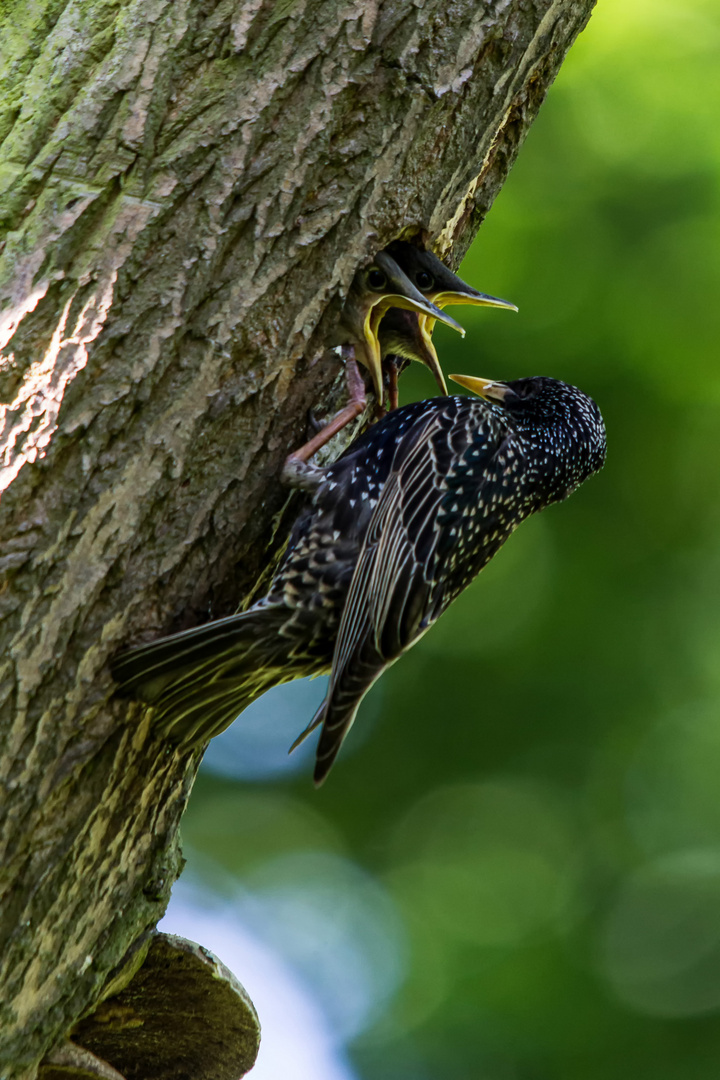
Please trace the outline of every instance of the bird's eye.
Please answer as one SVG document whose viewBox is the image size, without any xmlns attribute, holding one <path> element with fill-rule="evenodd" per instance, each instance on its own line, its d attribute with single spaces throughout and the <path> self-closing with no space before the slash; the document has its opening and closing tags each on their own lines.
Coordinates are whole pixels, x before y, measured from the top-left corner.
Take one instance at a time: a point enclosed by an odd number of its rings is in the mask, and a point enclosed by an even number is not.
<svg viewBox="0 0 720 1080">
<path fill-rule="evenodd" d="M 371 267 L 368 272 L 367 279 L 369 287 L 374 290 L 382 290 L 387 284 L 387 278 L 383 271 L 382 271 L 376 267 Z"/>
<path fill-rule="evenodd" d="M 430 273 L 424 270 L 419 270 L 416 274 L 416 283 L 419 289 L 423 291 L 428 291 L 434 286 L 434 278 Z"/>
</svg>

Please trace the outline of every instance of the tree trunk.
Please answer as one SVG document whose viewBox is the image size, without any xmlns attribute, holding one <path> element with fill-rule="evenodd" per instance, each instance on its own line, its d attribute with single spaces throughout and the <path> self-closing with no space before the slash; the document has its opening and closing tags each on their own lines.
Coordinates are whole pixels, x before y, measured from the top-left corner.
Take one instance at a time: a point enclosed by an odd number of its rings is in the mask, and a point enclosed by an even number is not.
<svg viewBox="0 0 720 1080">
<path fill-rule="evenodd" d="M 456 266 L 498 190 L 567 50 L 588 17 L 594 0 L 290 0 L 20 0 L 0 13 L 0 334 L 2 520 L 0 558 L 2 801 L 0 805 L 0 1076 L 34 1076 L 38 1061 L 99 998 L 159 920 L 181 865 L 176 832 L 200 757 L 176 754 L 155 737 L 140 707 L 115 698 L 106 660 L 120 646 L 230 613 L 256 588 L 286 534 L 293 508 L 276 477 L 285 455 L 305 438 L 307 407 L 339 393 L 338 363 L 329 352 L 343 297 L 358 266 L 395 237 L 418 235 Z"/>
</svg>

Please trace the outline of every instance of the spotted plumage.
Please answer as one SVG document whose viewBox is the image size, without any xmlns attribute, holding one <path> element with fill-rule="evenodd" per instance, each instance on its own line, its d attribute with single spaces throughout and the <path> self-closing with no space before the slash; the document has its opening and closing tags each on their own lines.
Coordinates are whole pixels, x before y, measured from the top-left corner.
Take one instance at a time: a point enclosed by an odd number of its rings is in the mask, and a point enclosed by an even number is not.
<svg viewBox="0 0 720 1080">
<path fill-rule="evenodd" d="M 326 470 L 295 462 L 295 481 L 313 493 L 294 525 L 286 554 L 267 595 L 248 611 L 128 652 L 118 658 L 113 670 L 124 691 L 153 705 L 156 723 L 178 744 L 199 744 L 221 731 L 256 697 L 272 685 L 303 676 L 330 673 L 327 698 L 304 734 L 322 723 L 315 770 L 317 784 L 326 776 L 364 696 L 383 670 L 420 638 L 526 517 L 566 497 L 605 462 L 605 431 L 597 405 L 579 390 L 548 378 L 525 379 L 506 384 L 457 378 L 495 400 L 451 396 L 418 402 L 394 411 L 356 440 L 342 458 Z"/>
</svg>

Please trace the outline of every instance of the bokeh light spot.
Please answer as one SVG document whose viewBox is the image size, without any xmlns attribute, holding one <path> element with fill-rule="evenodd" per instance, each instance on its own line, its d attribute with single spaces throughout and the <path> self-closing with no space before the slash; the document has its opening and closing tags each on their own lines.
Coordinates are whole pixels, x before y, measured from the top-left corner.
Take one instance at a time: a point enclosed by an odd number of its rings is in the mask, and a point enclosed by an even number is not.
<svg viewBox="0 0 720 1080">
<path fill-rule="evenodd" d="M 628 773 L 628 818 L 636 838 L 647 854 L 653 855 L 684 848 L 720 846 L 720 799 L 718 787 L 720 772 L 720 726 L 717 719 L 717 702 L 689 704 L 657 723 L 640 746 Z"/>
<path fill-rule="evenodd" d="M 621 888 L 606 921 L 602 937 L 600 970 L 619 999 L 632 1009 L 648 1014 L 667 1017 L 690 1016 L 720 1009 L 720 850 L 683 852 L 652 862 L 629 876 Z"/>
<path fill-rule="evenodd" d="M 395 887 L 408 903 L 421 904 L 427 919 L 444 935 L 483 946 L 512 945 L 538 929 L 556 929 L 570 913 L 576 880 L 574 847 L 567 823 L 547 794 L 520 781 L 505 780 L 481 784 L 453 785 L 436 790 L 415 805 L 396 830 L 395 847 L 399 868 L 390 875 Z"/>
<path fill-rule="evenodd" d="M 405 975 L 405 932 L 392 899 L 382 886 L 356 865 L 335 855 L 307 852 L 281 857 L 263 864 L 247 877 L 248 893 L 240 902 L 240 912 L 245 923 L 288 958 L 313 988 L 342 1038 L 350 1038 L 378 1019 Z"/>
</svg>

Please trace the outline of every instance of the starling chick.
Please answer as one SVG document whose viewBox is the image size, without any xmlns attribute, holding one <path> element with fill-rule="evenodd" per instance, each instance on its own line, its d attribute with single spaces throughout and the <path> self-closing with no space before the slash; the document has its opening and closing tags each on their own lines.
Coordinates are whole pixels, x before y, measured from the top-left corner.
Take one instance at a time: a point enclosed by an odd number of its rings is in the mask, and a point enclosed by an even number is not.
<svg viewBox="0 0 720 1080">
<path fill-rule="evenodd" d="M 342 351 L 346 366 L 348 403 L 306 443 L 295 451 L 295 458 L 306 461 L 349 423 L 358 417 L 366 407 L 365 385 L 354 368 L 355 359 L 363 364 L 370 372 L 378 404 L 382 406 L 384 397 L 383 362 L 391 348 L 405 361 L 413 359 L 425 364 L 432 372 L 442 392 L 447 394 L 447 387 L 431 337 L 432 328 L 438 320 L 457 330 L 464 336 L 464 329 L 432 303 L 414 284 L 386 251 L 380 251 L 370 266 L 362 268 L 356 273 L 342 311 L 343 338 L 350 334 L 350 341 L 343 342 Z M 397 386 L 398 365 L 392 363 L 387 366 L 390 410 L 396 408 L 398 403 Z M 393 317 L 395 321 L 393 331 L 387 320 Z M 387 322 L 387 331 L 380 330 Z"/>
<path fill-rule="evenodd" d="M 417 402 L 395 410 L 357 439 L 337 462 L 324 470 L 293 461 L 294 480 L 313 493 L 293 527 L 286 554 L 266 596 L 246 612 L 131 650 L 117 657 L 113 672 L 123 691 L 153 706 L 156 724 L 176 743 L 196 746 L 222 731 L 256 697 L 275 684 L 308 675 L 331 674 L 326 698 L 301 738 L 322 723 L 314 775 L 317 785 L 325 779 L 366 693 L 383 671 L 417 640 L 479 572 L 526 517 L 566 497 L 604 464 L 606 444 L 603 420 L 595 403 L 578 389 L 542 376 L 505 383 L 457 376 L 456 381 L 481 395 L 480 399 L 454 396 Z"/>
<path fill-rule="evenodd" d="M 383 402 L 382 349 L 379 338 L 379 327 L 383 318 L 390 309 L 402 309 L 420 314 L 425 319 L 440 320 L 465 335 L 463 328 L 429 300 L 412 282 L 389 254 L 381 250 L 370 266 L 360 269 L 354 279 L 343 309 L 342 320 L 345 328 L 351 332 L 356 359 L 369 369 L 378 401 Z M 447 392 L 436 355 L 433 349 L 431 354 L 413 357 L 430 366 L 443 392 Z"/>
<path fill-rule="evenodd" d="M 431 252 L 402 241 L 394 241 L 383 252 L 390 257 L 422 295 L 437 308 L 460 304 L 493 307 L 517 311 L 516 305 L 496 297 L 477 291 L 452 272 Z M 415 359 L 425 363 L 434 373 L 441 391 L 447 394 L 447 389 L 432 338 L 436 317 L 419 309 L 403 310 L 393 306 L 379 324 L 378 337 L 382 356 L 400 358 L 400 362 L 388 367 L 390 378 L 389 395 L 391 409 L 397 405 L 397 376 L 408 360 Z"/>
<path fill-rule="evenodd" d="M 517 306 L 512 303 L 490 295 L 479 292 L 447 268 L 437 256 L 430 252 L 403 241 L 394 241 L 385 249 L 385 253 L 392 258 L 400 269 L 417 289 L 434 305 L 442 310 L 445 306 L 461 304 L 502 308 L 517 312 Z"/>
</svg>

